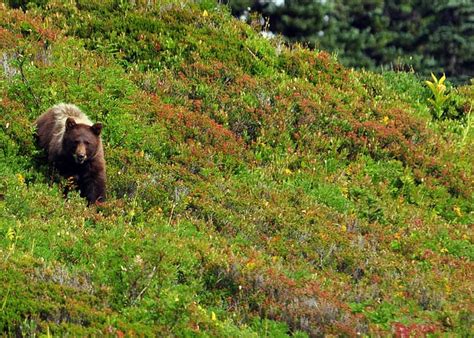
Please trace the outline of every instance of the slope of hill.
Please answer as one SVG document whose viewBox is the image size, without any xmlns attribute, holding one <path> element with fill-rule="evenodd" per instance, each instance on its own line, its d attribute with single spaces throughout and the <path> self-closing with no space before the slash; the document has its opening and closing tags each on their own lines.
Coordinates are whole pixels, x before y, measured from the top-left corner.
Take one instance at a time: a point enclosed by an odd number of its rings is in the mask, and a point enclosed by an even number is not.
<svg viewBox="0 0 474 338">
<path fill-rule="evenodd" d="M 9 334 L 60 334 L 260 336 L 342 334 L 394 334 L 400 336 L 447 332 L 468 335 L 474 322 L 472 290 L 474 249 L 472 241 L 474 136 L 470 124 L 474 85 L 449 89 L 451 97 L 443 107 L 444 120 L 433 120 L 429 89 L 414 74 L 357 72 L 343 67 L 329 54 L 284 45 L 277 39 L 269 41 L 251 27 L 232 18 L 227 9 L 209 1 L 162 1 L 154 5 L 123 1 L 38 1 L 25 12 L 0 4 L 0 280 L 0 330 Z M 95 121 L 103 121 L 110 199 L 103 205 L 89 208 L 76 192 L 64 199 L 61 193 L 67 182 L 52 174 L 35 144 L 33 122 L 45 109 L 61 101 L 78 104 Z"/>
</svg>

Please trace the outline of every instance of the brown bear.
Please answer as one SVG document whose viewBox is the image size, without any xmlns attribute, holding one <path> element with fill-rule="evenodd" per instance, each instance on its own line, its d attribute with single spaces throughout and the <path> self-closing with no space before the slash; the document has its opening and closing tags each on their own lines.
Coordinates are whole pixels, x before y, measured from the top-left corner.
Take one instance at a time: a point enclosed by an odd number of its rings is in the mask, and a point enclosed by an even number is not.
<svg viewBox="0 0 474 338">
<path fill-rule="evenodd" d="M 93 124 L 88 118 L 76 105 L 61 103 L 50 108 L 36 120 L 38 144 L 47 151 L 48 159 L 58 170 L 61 175 L 68 178 L 72 177 L 76 180 L 81 196 L 86 198 L 89 204 L 106 201 L 106 182 L 105 161 L 101 137 L 102 123 Z"/>
</svg>

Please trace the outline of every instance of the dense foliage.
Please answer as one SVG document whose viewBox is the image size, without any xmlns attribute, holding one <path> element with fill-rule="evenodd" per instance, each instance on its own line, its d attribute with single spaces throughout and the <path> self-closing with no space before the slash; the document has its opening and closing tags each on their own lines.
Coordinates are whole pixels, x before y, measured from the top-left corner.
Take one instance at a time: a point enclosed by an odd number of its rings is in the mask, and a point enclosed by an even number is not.
<svg viewBox="0 0 474 338">
<path fill-rule="evenodd" d="M 227 0 L 235 15 L 242 16 L 249 10 L 259 13 L 268 20 L 268 28 L 273 32 L 282 34 L 291 41 L 305 43 L 317 48 L 337 52 L 342 63 L 348 66 L 375 70 L 383 68 L 387 69 L 408 70 L 413 68 L 418 72 L 427 75 L 431 72 L 444 72 L 453 80 L 467 82 L 474 74 L 474 2 L 461 0 L 443 1 L 408 0 L 401 1 L 385 0 L 330 0 L 326 1 L 304 0 L 286 0 L 280 5 L 274 1 L 250 0 Z"/>
<path fill-rule="evenodd" d="M 172 2 L 80 1 L 54 1 L 25 4 L 26 12 L 0 3 L 0 329 L 8 335 L 126 335 L 300 336 L 328 334 L 417 335 L 432 333 L 470 334 L 474 320 L 472 307 L 474 192 L 472 111 L 474 85 L 455 88 L 438 76 L 430 80 L 430 86 L 412 74 L 388 72 L 382 74 L 346 69 L 325 52 L 316 52 L 262 38 L 256 30 L 231 16 L 227 9 L 210 1 Z M 33 122 L 46 108 L 61 101 L 78 104 L 94 121 L 103 121 L 110 199 L 105 204 L 89 208 L 76 192 L 61 196 L 68 182 L 54 175 L 35 144 Z"/>
</svg>

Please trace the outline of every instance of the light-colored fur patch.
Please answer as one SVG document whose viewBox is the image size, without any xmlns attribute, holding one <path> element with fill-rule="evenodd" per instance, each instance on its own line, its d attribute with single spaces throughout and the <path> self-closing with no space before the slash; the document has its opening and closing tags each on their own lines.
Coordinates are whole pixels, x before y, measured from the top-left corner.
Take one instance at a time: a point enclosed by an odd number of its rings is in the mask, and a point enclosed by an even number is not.
<svg viewBox="0 0 474 338">
<path fill-rule="evenodd" d="M 83 124 L 87 125 L 92 126 L 93 124 L 89 119 L 76 105 L 70 104 L 60 103 L 50 108 L 49 112 L 53 114 L 54 119 L 55 123 L 53 132 L 53 136 L 50 143 L 49 148 L 50 153 L 57 149 L 61 149 L 61 145 L 63 140 L 65 129 L 66 120 L 70 117 L 74 119 L 77 124 Z"/>
</svg>

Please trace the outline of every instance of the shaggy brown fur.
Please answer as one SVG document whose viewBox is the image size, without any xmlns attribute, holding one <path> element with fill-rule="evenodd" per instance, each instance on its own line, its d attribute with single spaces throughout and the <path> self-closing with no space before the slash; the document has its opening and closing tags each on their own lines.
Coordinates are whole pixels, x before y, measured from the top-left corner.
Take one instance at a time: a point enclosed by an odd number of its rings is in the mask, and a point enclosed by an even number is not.
<svg viewBox="0 0 474 338">
<path fill-rule="evenodd" d="M 105 162 L 102 142 L 100 136 L 102 127 L 100 123 L 93 124 L 81 110 L 74 105 L 62 103 L 52 107 L 36 120 L 37 132 L 39 145 L 47 151 L 49 161 L 59 170 L 60 174 L 66 177 L 74 177 L 77 182 L 82 197 L 86 198 L 89 204 L 104 201 L 106 197 L 106 185 Z"/>
</svg>

